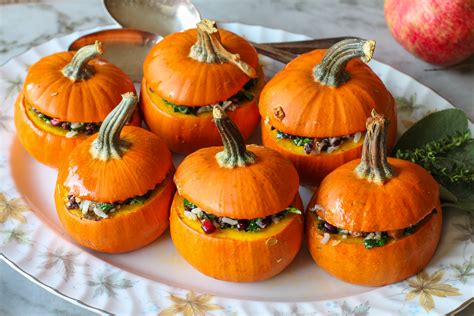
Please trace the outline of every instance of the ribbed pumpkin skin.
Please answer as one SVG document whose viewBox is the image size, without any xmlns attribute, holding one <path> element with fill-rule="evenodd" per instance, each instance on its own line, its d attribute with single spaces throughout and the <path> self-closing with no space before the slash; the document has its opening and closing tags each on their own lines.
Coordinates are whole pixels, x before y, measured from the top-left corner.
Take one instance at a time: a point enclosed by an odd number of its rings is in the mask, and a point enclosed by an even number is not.
<svg viewBox="0 0 474 316">
<path fill-rule="evenodd" d="M 321 244 L 322 235 L 318 231 L 313 215 L 308 213 L 306 219 L 306 237 L 309 250 L 313 258 L 320 267 L 341 280 L 355 284 L 369 286 L 380 286 L 397 282 L 405 279 L 421 271 L 429 262 L 435 253 L 441 232 L 442 224 L 442 212 L 438 201 L 437 213 L 413 234 L 396 241 L 391 242 L 383 246 L 366 250 L 362 243 L 356 244 L 343 241 L 334 246 L 331 240 L 325 244 Z"/>
<path fill-rule="evenodd" d="M 117 201 L 122 201 L 135 196 L 141 196 L 163 181 L 173 168 L 171 153 L 163 141 L 149 131 L 136 127 L 125 126 L 121 132 L 120 139 L 130 144 L 129 149 L 122 155 L 121 159 L 112 159 L 104 162 L 98 159 L 93 159 L 89 151 L 92 143 L 96 138 L 98 134 L 92 136 L 77 146 L 69 156 L 65 164 L 60 167 L 58 175 L 58 182 L 64 184 L 70 193 L 83 199 L 109 203 Z"/>
<path fill-rule="evenodd" d="M 439 197 L 439 185 L 427 171 L 420 166 L 409 161 L 387 157 L 386 146 L 389 122 L 385 117 L 374 110 L 367 120 L 367 130 L 362 151 L 362 157 L 340 166 L 323 179 L 308 205 L 306 230 L 309 249 L 314 259 L 323 269 L 348 282 L 364 285 L 379 286 L 400 281 L 418 272 L 426 266 L 435 252 L 440 237 L 442 222 L 442 215 Z M 337 228 L 355 232 L 386 232 L 391 237 L 381 245 L 366 249 L 362 237 L 356 239 L 351 237 L 344 238 L 335 234 L 329 234 L 334 242 L 321 243 L 326 233 L 318 232 L 317 215 Z M 412 234 L 406 235 L 404 230 L 418 224 Z"/>
<path fill-rule="evenodd" d="M 75 52 L 60 52 L 43 58 L 31 66 L 25 80 L 23 92 L 26 99 L 30 104 L 34 104 L 37 110 L 51 117 L 70 122 L 102 122 L 108 114 L 121 101 L 121 95 L 127 92 L 136 92 L 133 83 L 125 73 L 116 66 L 103 59 L 99 58 L 92 60 L 87 63 L 94 69 L 94 73 L 89 79 L 74 82 L 63 75 L 61 71 L 73 58 Z"/>
<path fill-rule="evenodd" d="M 44 164 L 54 168 L 59 168 L 60 165 L 77 145 L 89 137 L 90 136 L 80 136 L 69 138 L 52 134 L 41 129 L 34 124 L 27 115 L 22 92 L 20 93 L 15 103 L 14 112 L 14 120 L 18 138 L 22 145 L 34 159 Z M 130 122 L 130 125 L 138 126 L 142 123 L 140 116 L 137 111 Z"/>
<path fill-rule="evenodd" d="M 275 150 L 290 160 L 298 171 L 301 184 L 314 185 L 320 182 L 330 172 L 346 162 L 358 158 L 361 154 L 362 146 L 359 146 L 347 151 L 340 153 L 328 155 L 320 155 L 306 154 L 304 155 L 290 151 L 285 148 L 281 147 L 265 125 L 263 119 L 261 120 L 262 132 L 262 141 L 264 146 Z"/>
<path fill-rule="evenodd" d="M 364 179 L 358 178 L 353 170 L 360 162 L 359 158 L 336 169 L 322 181 L 313 199 L 308 205 L 320 204 L 325 210 L 321 217 L 334 226 L 353 231 L 373 232 L 403 229 L 417 223 L 439 206 L 439 185 L 425 169 L 408 161 L 394 158 L 388 158 L 388 162 L 392 167 L 395 176 L 382 185 L 371 183 Z"/>
<path fill-rule="evenodd" d="M 290 62 L 287 66 L 268 82 L 262 92 L 259 106 L 261 117 L 270 119 L 270 124 L 283 132 L 294 135 L 310 137 L 333 137 L 353 134 L 357 132 L 365 131 L 365 122 L 373 109 L 389 118 L 395 117 L 395 101 L 380 79 L 367 65 L 358 59 L 350 60 L 345 69 L 350 73 L 351 79 L 336 88 L 318 83 L 313 79 L 313 67 L 322 60 L 326 50 L 316 50 L 302 55 Z M 275 118 L 274 111 L 279 106 L 285 115 L 282 119 Z M 396 120 L 391 121 L 392 128 L 396 131 Z"/>
<path fill-rule="evenodd" d="M 196 116 L 192 115 L 177 115 L 166 112 L 154 104 L 150 96 L 146 90 L 147 80 L 143 79 L 142 83 L 140 101 L 140 107 L 146 122 L 151 131 L 162 138 L 173 152 L 185 154 L 190 153 L 198 149 L 221 144 L 221 138 L 212 120 L 212 114 Z M 258 124 L 259 116 L 256 100 L 255 99 L 242 104 L 233 111 L 228 111 L 227 114 L 237 126 L 243 135 L 244 139 L 248 139 Z"/>
<path fill-rule="evenodd" d="M 201 106 L 216 103 L 227 99 L 240 91 L 249 79 L 239 68 L 230 63 L 215 64 L 207 63 L 202 63 L 189 57 L 191 46 L 197 42 L 197 29 L 191 29 L 186 31 L 174 33 L 167 36 L 151 49 L 145 60 L 143 67 L 144 77 L 152 89 L 165 99 L 175 104 L 191 106 Z M 229 52 L 240 55 L 241 59 L 256 70 L 258 63 L 258 56 L 256 51 L 247 40 L 231 32 L 220 29 L 219 33 L 223 45 Z"/>
<path fill-rule="evenodd" d="M 222 151 L 223 147 L 210 147 L 201 149 L 186 157 L 177 169 L 175 176 L 175 181 L 179 194 L 208 212 L 217 216 L 225 216 L 238 219 L 248 219 L 273 215 L 286 208 L 292 201 L 298 190 L 298 175 L 291 162 L 274 151 L 263 146 L 247 145 L 247 150 L 253 152 L 257 157 L 256 162 L 243 167 L 229 168 L 221 168 L 214 157 L 218 152 Z"/>
<path fill-rule="evenodd" d="M 109 253 L 119 253 L 131 251 L 141 248 L 155 240 L 165 231 L 169 224 L 169 210 L 175 190 L 175 187 L 170 176 L 159 193 L 152 197 L 142 206 L 138 207 L 132 211 L 117 214 L 113 217 L 97 221 L 82 219 L 67 209 L 64 202 L 63 198 L 66 193 L 67 196 L 66 188 L 58 182 L 56 186 L 55 195 L 55 200 L 57 212 L 60 220 L 67 233 L 78 243 L 83 246 L 97 251 Z"/>
<path fill-rule="evenodd" d="M 237 282 L 253 282 L 267 279 L 279 273 L 290 264 L 300 249 L 303 236 L 303 222 L 302 215 L 294 215 L 290 222 L 281 230 L 271 236 L 253 240 L 243 240 L 227 238 L 216 238 L 211 234 L 207 235 L 203 232 L 199 232 L 188 226 L 179 216 L 178 193 L 176 193 L 171 209 L 170 222 L 170 231 L 173 242 L 179 253 L 197 270 L 211 277 L 221 280 Z M 302 203 L 298 194 L 295 206 L 302 209 Z"/>
<path fill-rule="evenodd" d="M 310 185 L 315 185 L 321 182 L 323 178 L 338 167 L 361 156 L 362 148 L 362 144 L 356 147 L 346 151 L 337 153 L 333 153 L 329 155 L 301 154 L 290 151 L 280 146 L 275 139 L 270 133 L 269 129 L 265 125 L 263 117 L 261 120 L 262 132 L 262 141 L 264 146 L 275 150 L 291 160 L 298 172 L 300 179 L 300 183 Z M 389 126 L 388 145 L 389 152 L 395 143 L 397 124 L 396 123 Z M 389 120 L 396 122 L 396 117 L 393 117 Z"/>
</svg>

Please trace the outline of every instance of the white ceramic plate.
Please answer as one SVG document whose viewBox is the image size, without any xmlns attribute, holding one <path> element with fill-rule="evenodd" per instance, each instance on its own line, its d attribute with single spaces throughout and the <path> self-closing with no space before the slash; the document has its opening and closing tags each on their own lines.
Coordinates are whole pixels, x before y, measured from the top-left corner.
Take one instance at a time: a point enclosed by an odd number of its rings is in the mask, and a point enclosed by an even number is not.
<svg viewBox="0 0 474 316">
<path fill-rule="evenodd" d="M 340 315 L 362 315 L 388 313 L 411 314 L 425 313 L 442 314 L 454 310 L 473 296 L 473 260 L 470 256 L 474 253 L 473 218 L 461 213 L 451 213 L 445 217 L 443 237 L 438 251 L 424 273 L 398 284 L 377 288 L 355 286 L 336 280 L 317 267 L 304 247 L 293 263 L 281 274 L 267 281 L 249 284 L 237 284 L 214 280 L 197 272 L 178 255 L 167 233 L 145 248 L 131 253 L 116 255 L 101 254 L 76 246 L 64 232 L 59 222 L 54 208 L 53 195 L 56 171 L 34 161 L 20 145 L 15 135 L 13 120 L 13 104 L 29 66 L 42 57 L 55 52 L 66 50 L 70 43 L 81 35 L 103 29 L 103 27 L 55 39 L 31 49 L 7 62 L 0 70 L 0 212 L 0 247 L 3 259 L 9 264 L 31 280 L 70 301 L 99 312 L 124 314 L 173 313 L 190 310 L 207 312 L 218 315 L 250 314 L 254 315 L 316 313 Z M 399 100 L 399 133 L 429 112 L 452 107 L 448 102 L 415 80 L 380 62 L 371 61 L 370 66 L 380 76 L 394 96 Z M 307 39 L 307 37 L 269 28 L 224 22 L 221 26 L 257 42 L 275 42 Z M 266 58 L 261 58 L 268 78 L 281 68 L 282 64 Z M 310 191 L 300 188 L 305 202 L 309 199 Z M 175 156 L 176 166 L 183 157 Z"/>
</svg>

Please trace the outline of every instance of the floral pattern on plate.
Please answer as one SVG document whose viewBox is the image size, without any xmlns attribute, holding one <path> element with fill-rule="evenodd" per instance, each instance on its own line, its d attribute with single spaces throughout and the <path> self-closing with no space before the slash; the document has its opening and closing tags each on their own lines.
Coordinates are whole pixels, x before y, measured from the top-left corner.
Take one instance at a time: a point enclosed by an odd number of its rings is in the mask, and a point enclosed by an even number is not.
<svg viewBox="0 0 474 316">
<path fill-rule="evenodd" d="M 472 297 L 474 270 L 473 256 L 474 248 L 474 216 L 448 210 L 444 225 L 446 229 L 436 256 L 425 270 L 407 280 L 361 294 L 329 300 L 290 302 L 269 302 L 233 299 L 179 288 L 142 277 L 116 267 L 94 256 L 48 228 L 40 214 L 31 210 L 18 191 L 12 176 L 10 146 L 14 135 L 13 112 L 13 102 L 20 89 L 28 67 L 39 54 L 35 51 L 31 58 L 26 51 L 22 58 L 29 62 L 9 62 L 1 68 L 0 87 L 0 162 L 0 248 L 3 259 L 21 273 L 35 280 L 38 284 L 75 303 L 94 311 L 104 313 L 122 313 L 172 315 L 176 314 L 191 315 L 245 315 L 251 311 L 256 314 L 286 315 L 290 314 L 351 315 L 358 316 L 387 314 L 388 311 L 404 315 L 437 315 L 452 311 Z M 401 132 L 432 111 L 450 107 L 449 103 L 432 93 L 439 101 L 436 105 L 424 103 L 413 80 L 374 60 L 371 64 L 396 97 Z M 56 51 L 83 33 L 77 33 L 41 45 L 43 53 L 49 50 Z M 226 28 L 250 37 L 258 29 L 260 33 L 273 31 L 262 27 L 228 24 Z M 270 76 L 282 65 L 263 56 L 265 70 Z M 287 33 L 282 40 L 293 40 L 292 34 Z"/>
</svg>

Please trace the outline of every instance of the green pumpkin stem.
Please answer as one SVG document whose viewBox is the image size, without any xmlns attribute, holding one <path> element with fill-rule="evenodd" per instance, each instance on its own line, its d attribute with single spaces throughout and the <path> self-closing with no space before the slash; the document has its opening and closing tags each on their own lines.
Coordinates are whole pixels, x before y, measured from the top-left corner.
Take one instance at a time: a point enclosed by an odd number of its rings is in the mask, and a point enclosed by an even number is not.
<svg viewBox="0 0 474 316">
<path fill-rule="evenodd" d="M 90 78 L 93 74 L 93 70 L 88 64 L 89 61 L 97 57 L 102 55 L 104 52 L 101 42 L 97 41 L 93 44 L 89 45 L 83 47 L 78 50 L 72 59 L 70 63 L 65 66 L 62 71 L 63 75 L 74 81 L 80 80 L 84 80 Z"/>
<path fill-rule="evenodd" d="M 91 144 L 90 152 L 93 158 L 105 161 L 113 159 L 121 159 L 123 153 L 128 149 L 129 145 L 124 141 L 120 139 L 120 134 L 123 128 L 133 115 L 138 99 L 134 93 L 129 92 L 122 95 L 122 100 L 108 115 L 101 125 L 97 138 Z"/>
<path fill-rule="evenodd" d="M 386 141 L 389 122 L 383 115 L 377 114 L 375 110 L 372 110 L 372 116 L 368 118 L 366 123 L 367 131 L 362 150 L 362 157 L 360 163 L 355 169 L 356 174 L 360 177 L 366 179 L 370 182 L 381 184 L 393 177 L 392 168 L 387 160 L 387 152 Z"/>
<path fill-rule="evenodd" d="M 239 54 L 233 54 L 225 49 L 222 44 L 218 28 L 216 22 L 206 19 L 202 19 L 197 25 L 197 41 L 191 48 L 189 56 L 194 59 L 200 62 L 214 64 L 219 64 L 228 62 L 236 66 L 249 77 L 253 78 L 257 77 L 256 71 L 252 66 L 241 60 Z"/>
<path fill-rule="evenodd" d="M 348 62 L 352 59 L 360 56 L 363 62 L 369 62 L 372 58 L 375 47 L 375 41 L 362 39 L 346 39 L 335 44 L 328 49 L 321 62 L 314 67 L 313 72 L 314 79 L 322 84 L 337 87 L 350 79 L 350 74 L 345 69 Z"/>
<path fill-rule="evenodd" d="M 228 117 L 220 105 L 215 105 L 213 109 L 213 117 L 216 125 L 221 136 L 224 147 L 223 151 L 217 153 L 216 157 L 218 164 L 222 167 L 233 168 L 243 166 L 254 163 L 256 158 L 255 154 L 247 150 L 245 142 L 239 130 L 229 117 Z"/>
</svg>

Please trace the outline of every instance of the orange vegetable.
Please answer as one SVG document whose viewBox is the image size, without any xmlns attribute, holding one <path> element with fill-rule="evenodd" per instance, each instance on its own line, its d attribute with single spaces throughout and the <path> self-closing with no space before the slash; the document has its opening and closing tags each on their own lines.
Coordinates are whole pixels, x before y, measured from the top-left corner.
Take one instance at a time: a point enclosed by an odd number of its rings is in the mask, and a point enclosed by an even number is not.
<svg viewBox="0 0 474 316">
<path fill-rule="evenodd" d="M 95 44 L 84 47 L 76 52 L 62 52 L 47 56 L 31 66 L 28 72 L 23 89 L 16 101 L 14 119 L 17 132 L 20 141 L 25 148 L 36 160 L 53 167 L 58 167 L 76 145 L 88 137 L 87 133 L 71 134 L 71 124 L 88 123 L 100 124 L 121 99 L 121 94 L 135 91 L 132 81 L 117 67 L 103 59 L 97 58 L 103 53 L 100 41 Z M 133 125 L 140 125 L 141 120 L 137 111 L 129 123 Z M 61 127 L 61 123 L 69 124 L 67 129 Z"/>
<path fill-rule="evenodd" d="M 204 274 L 217 279 L 236 282 L 253 282 L 270 278 L 278 274 L 291 263 L 301 247 L 303 226 L 301 215 L 292 214 L 278 224 L 273 224 L 263 232 L 226 232 L 206 234 L 201 230 L 200 225 L 192 226 L 183 214 L 183 199 L 177 192 L 172 204 L 170 220 L 170 230 L 173 242 L 179 253 L 196 269 Z M 303 208 L 301 200 L 298 196 L 293 205 L 299 209 Z"/>
<path fill-rule="evenodd" d="M 255 145 L 246 146 L 239 131 L 222 109 L 217 106 L 213 110 L 214 120 L 221 134 L 224 147 L 213 147 L 201 149 L 188 156 L 177 169 L 174 180 L 179 191 L 175 196 L 171 211 L 170 230 L 173 241 L 179 253 L 195 268 L 205 274 L 218 279 L 239 282 L 247 282 L 261 280 L 271 277 L 283 270 L 295 257 L 301 245 L 303 225 L 302 216 L 290 213 L 277 223 L 273 223 L 260 231 L 238 231 L 230 228 L 218 229 L 215 233 L 207 234 L 201 229 L 199 220 L 190 220 L 184 215 L 183 202 L 184 198 L 197 206 L 202 210 L 215 216 L 226 217 L 237 220 L 247 220 L 266 217 L 280 212 L 291 205 L 301 209 L 302 203 L 298 193 L 298 175 L 291 162 L 271 149 Z"/>
<path fill-rule="evenodd" d="M 154 240 L 164 232 L 168 226 L 169 209 L 175 189 L 172 179 L 174 169 L 170 152 L 164 143 L 155 135 L 139 127 L 124 126 L 134 111 L 138 98 L 131 93 L 123 94 L 123 100 L 107 117 L 98 133 L 85 140 L 73 150 L 65 163 L 60 167 L 56 186 L 55 199 L 58 215 L 67 233 L 81 245 L 98 251 L 114 253 L 130 251 L 144 246 Z M 100 212 L 102 207 L 114 209 L 108 213 L 103 216 Z M 85 200 L 90 205 L 84 211 Z M 75 203 L 81 206 L 72 207 Z M 71 197 L 76 198 L 71 203 Z"/>
<path fill-rule="evenodd" d="M 313 185 L 318 183 L 331 171 L 340 165 L 360 156 L 365 130 L 365 121 L 373 108 L 394 122 L 389 130 L 389 146 L 393 145 L 396 134 L 396 117 L 394 99 L 374 72 L 364 62 L 371 60 L 375 44 L 372 40 L 350 39 L 339 42 L 327 50 L 317 50 L 301 55 L 292 61 L 267 84 L 263 90 L 259 104 L 260 113 L 263 119 L 262 130 L 262 137 L 264 145 L 276 150 L 288 157 L 297 167 L 302 182 Z M 313 150 L 318 139 L 347 136 L 352 137 L 345 144 L 336 146 L 334 151 L 330 152 L 323 151 L 319 152 Z M 300 146 L 296 146 L 290 139 L 277 139 L 277 130 L 290 135 L 306 138 L 315 138 L 312 151 L 308 153 Z M 360 141 L 353 141 L 356 133 L 361 133 Z M 362 61 L 356 58 L 361 57 Z"/>
<path fill-rule="evenodd" d="M 258 123 L 258 111 L 256 102 L 264 81 L 262 72 L 258 65 L 258 57 L 256 51 L 244 38 L 225 30 L 218 30 L 214 21 L 203 20 L 193 29 L 169 35 L 152 48 L 144 63 L 144 77 L 142 82 L 141 107 L 145 120 L 151 131 L 163 138 L 171 150 L 180 153 L 189 153 L 200 148 L 220 144 L 220 137 L 212 121 L 211 112 L 202 112 L 191 114 L 183 114 L 187 107 L 193 112 L 200 108 L 233 99 L 253 77 L 259 79 L 250 92 L 254 95 L 250 100 L 237 102 L 238 106 L 232 111 L 228 111 L 245 138 L 249 137 Z M 176 110 L 176 106 L 181 106 L 182 110 Z"/>
<path fill-rule="evenodd" d="M 408 161 L 386 157 L 386 139 L 388 120 L 374 112 L 367 122 L 367 134 L 363 148 L 362 159 L 352 161 L 341 166 L 332 172 L 323 180 L 308 207 L 307 222 L 306 226 L 308 246 L 315 261 L 325 270 L 337 277 L 351 283 L 374 286 L 378 286 L 397 282 L 417 273 L 427 265 L 435 251 L 440 237 L 442 222 L 442 212 L 440 206 L 438 185 L 429 173 L 421 167 Z M 345 230 L 357 235 L 379 232 L 380 236 L 375 241 L 384 238 L 384 242 L 371 249 L 364 247 L 370 236 L 360 237 L 342 237 L 341 230 Z M 317 226 L 321 221 L 315 213 L 323 220 L 339 230 L 339 234 L 329 234 L 325 229 Z"/>
</svg>

